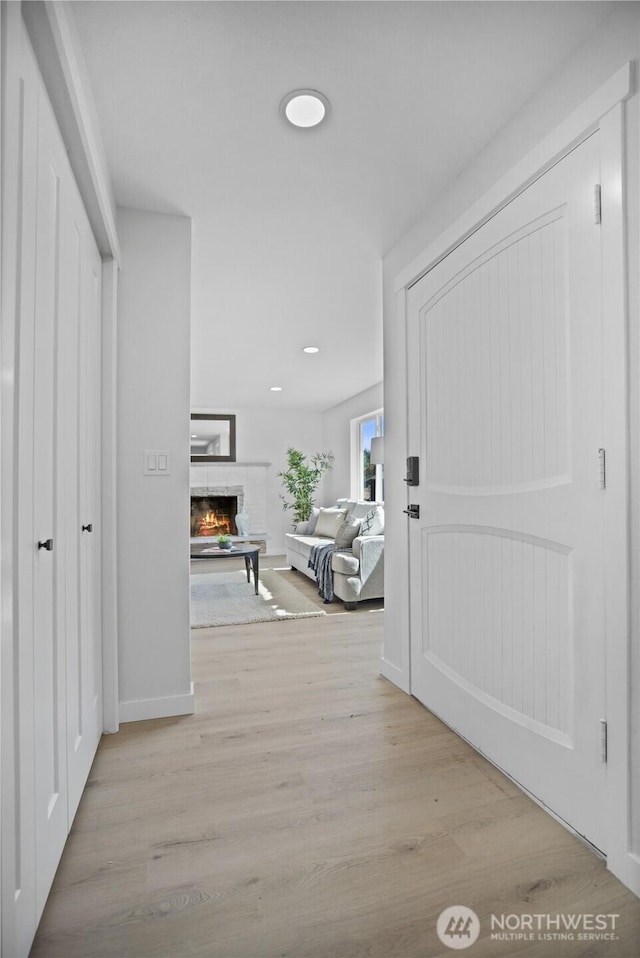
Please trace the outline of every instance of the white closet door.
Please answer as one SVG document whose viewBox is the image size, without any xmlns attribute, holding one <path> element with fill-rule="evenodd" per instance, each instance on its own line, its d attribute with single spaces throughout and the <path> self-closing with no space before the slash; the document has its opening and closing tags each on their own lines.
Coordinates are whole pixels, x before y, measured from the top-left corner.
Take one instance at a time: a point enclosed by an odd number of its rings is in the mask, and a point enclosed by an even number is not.
<svg viewBox="0 0 640 958">
<path fill-rule="evenodd" d="M 75 497 L 70 526 L 74 531 L 74 578 L 71 586 L 74 609 L 69 614 L 74 620 L 74 641 L 69 643 L 67 672 L 69 681 L 68 708 L 68 734 L 70 813 L 75 813 L 102 732 L 102 656 L 100 588 L 100 383 L 101 260 L 80 198 L 76 191 L 72 207 L 74 231 L 78 241 L 77 308 L 75 328 L 77 359 L 75 380 L 76 409 L 73 419 L 75 430 Z"/>
<path fill-rule="evenodd" d="M 11 558 L 12 630 L 3 632 L 2 761 L 2 955 L 27 956 L 102 730 L 99 530 L 97 522 L 100 493 L 100 259 L 47 94 L 21 19 L 20 4 L 2 5 L 3 70 L 2 265 L 3 270 L 2 351 L 3 397 L 13 381 L 13 420 L 7 424 L 15 437 L 15 463 L 11 501 L 3 488 L 3 521 L 13 529 L 13 554 Z"/>
<path fill-rule="evenodd" d="M 36 254 L 36 290 L 34 352 L 33 505 L 35 543 L 34 548 L 34 685 L 35 695 L 37 908 L 40 914 L 57 867 L 68 829 L 66 750 L 64 595 L 65 570 L 64 517 L 57 509 L 58 407 L 56 386 L 58 325 L 61 287 L 65 280 L 62 217 L 64 199 L 62 182 L 68 176 L 67 159 L 46 97 L 41 93 L 39 107 Z"/>
<path fill-rule="evenodd" d="M 77 804 L 78 792 L 82 787 L 78 780 L 77 765 L 74 758 L 82 732 L 79 703 L 82 681 L 80 672 L 82 660 L 81 651 L 82 642 L 79 608 L 79 566 L 80 532 L 78 510 L 80 483 L 78 468 L 80 325 L 82 302 L 82 289 L 83 237 L 72 190 L 67 189 L 64 216 L 67 273 L 62 290 L 63 302 L 58 345 L 59 393 L 59 505 L 64 521 L 66 575 L 64 600 L 65 608 L 67 751 L 68 758 L 69 816 L 71 822 Z"/>
<path fill-rule="evenodd" d="M 79 803 L 102 730 L 99 529 L 98 525 L 100 458 L 100 386 L 101 260 L 46 93 L 42 88 L 40 110 L 37 285 L 41 293 L 41 310 L 37 310 L 36 333 L 41 312 L 41 348 L 36 348 L 36 396 L 41 398 L 35 417 L 37 497 L 46 516 L 55 506 L 56 524 L 53 553 L 38 549 L 43 581 L 35 583 L 36 608 L 42 632 L 53 628 L 51 645 L 40 664 L 42 696 L 36 698 L 46 759 L 41 770 L 43 813 L 45 805 L 50 819 L 58 814 L 56 839 L 37 845 L 47 862 L 37 871 L 47 894 L 69 826 Z M 55 556 L 55 602 L 52 610 L 48 597 L 47 563 L 43 556 Z M 42 445 L 42 470 L 38 466 L 38 447 Z"/>
<path fill-rule="evenodd" d="M 15 430 L 15 460 L 11 501 L 3 501 L 3 522 L 14 527 L 12 565 L 13 623 L 10 645 L 3 636 L 2 655 L 2 954 L 27 955 L 35 927 L 36 894 L 35 829 L 33 594 L 34 537 L 33 496 L 33 373 L 35 290 L 34 286 L 38 117 L 38 90 L 35 80 L 35 64 L 27 55 L 22 31 L 14 28 L 20 17 L 19 4 L 2 4 L 3 32 L 3 94 L 1 114 L 3 138 L 2 194 L 3 206 L 2 229 L 2 369 L 4 385 L 14 379 L 14 420 L 1 425 Z"/>
</svg>

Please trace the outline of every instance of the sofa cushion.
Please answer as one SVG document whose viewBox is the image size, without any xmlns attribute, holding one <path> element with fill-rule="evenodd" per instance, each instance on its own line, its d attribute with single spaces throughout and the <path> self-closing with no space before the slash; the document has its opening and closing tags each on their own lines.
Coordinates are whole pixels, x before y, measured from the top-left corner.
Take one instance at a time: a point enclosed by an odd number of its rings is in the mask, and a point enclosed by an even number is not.
<svg viewBox="0 0 640 958">
<path fill-rule="evenodd" d="M 313 506 L 311 514 L 308 520 L 307 535 L 314 535 L 320 511 L 320 508 Z"/>
<path fill-rule="evenodd" d="M 305 521 L 301 522 L 296 525 L 294 534 L 299 535 L 313 535 L 314 533 L 319 513 L 319 509 L 317 507 L 313 507 L 309 518 Z"/>
<path fill-rule="evenodd" d="M 287 553 L 295 554 L 304 558 L 305 565 L 311 553 L 312 548 L 316 545 L 326 546 L 328 543 L 327 537 L 307 536 L 301 536 L 294 534 L 287 534 L 285 537 L 287 541 Z"/>
<path fill-rule="evenodd" d="M 335 544 L 337 549 L 351 548 L 354 539 L 359 533 L 361 521 L 360 519 L 347 516 L 339 527 L 335 537 Z"/>
<path fill-rule="evenodd" d="M 323 537 L 335 539 L 336 534 L 345 517 L 345 510 L 334 508 L 320 508 L 318 517 L 314 533 L 316 537 Z"/>
<path fill-rule="evenodd" d="M 334 553 L 332 560 L 332 568 L 334 572 L 349 575 L 356 575 L 359 570 L 359 559 L 351 553 Z"/>
<path fill-rule="evenodd" d="M 363 518 L 372 507 L 371 503 L 365 500 L 339 499 L 336 502 L 336 507 L 345 509 L 348 516 L 354 518 Z"/>
<path fill-rule="evenodd" d="M 384 508 L 380 505 L 376 505 L 367 512 L 361 523 L 360 535 L 365 536 L 377 536 L 384 533 Z"/>
</svg>

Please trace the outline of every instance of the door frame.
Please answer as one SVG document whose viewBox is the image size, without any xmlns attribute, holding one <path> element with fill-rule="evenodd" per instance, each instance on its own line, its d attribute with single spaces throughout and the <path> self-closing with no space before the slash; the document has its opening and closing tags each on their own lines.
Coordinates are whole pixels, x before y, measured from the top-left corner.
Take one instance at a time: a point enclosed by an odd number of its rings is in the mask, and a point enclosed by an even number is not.
<svg viewBox="0 0 640 958">
<path fill-rule="evenodd" d="M 632 851 L 632 815 L 631 700 L 629 570 L 628 439 L 629 416 L 627 374 L 627 307 L 625 287 L 625 225 L 623 188 L 624 154 L 624 101 L 632 94 L 631 65 L 628 61 L 545 139 L 434 241 L 397 274 L 394 286 L 397 329 L 402 329 L 407 344 L 407 292 L 412 286 L 537 179 L 596 130 L 600 132 L 602 208 L 606 211 L 601 223 L 603 279 L 603 302 L 607 303 L 607 334 L 605 338 L 604 368 L 618 370 L 620 375 L 607 377 L 604 430 L 608 461 L 605 513 L 605 578 L 608 628 L 606 637 L 608 750 L 607 763 L 607 863 L 610 871 L 640 896 L 640 857 Z M 406 563 L 401 601 L 407 624 L 403 630 L 401 667 L 382 658 L 381 673 L 409 693 L 411 687 L 408 564 L 408 536 L 405 531 L 404 556 Z M 404 456 L 414 454 L 408 447 L 408 395 L 404 415 Z"/>
</svg>

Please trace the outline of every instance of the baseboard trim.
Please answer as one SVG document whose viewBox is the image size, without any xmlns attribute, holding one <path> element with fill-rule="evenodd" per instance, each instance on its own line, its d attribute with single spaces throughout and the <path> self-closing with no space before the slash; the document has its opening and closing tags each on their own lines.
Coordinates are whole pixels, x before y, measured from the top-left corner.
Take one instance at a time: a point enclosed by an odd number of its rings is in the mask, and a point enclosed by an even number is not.
<svg viewBox="0 0 640 958">
<path fill-rule="evenodd" d="M 190 694 L 172 696 L 150 699 L 119 702 L 119 719 L 120 723 L 130 722 L 183 715 L 193 714 L 195 710 L 195 701 L 194 686 L 192 681 Z"/>
<path fill-rule="evenodd" d="M 607 856 L 607 866 L 610 871 L 636 895 L 640 898 L 640 856 L 632 851 L 628 851 L 622 855 L 618 855 L 613 852 Z"/>
<path fill-rule="evenodd" d="M 398 687 L 407 694 L 410 694 L 409 680 L 407 675 L 397 666 L 386 659 L 383 656 L 380 661 L 380 674 Z"/>
</svg>

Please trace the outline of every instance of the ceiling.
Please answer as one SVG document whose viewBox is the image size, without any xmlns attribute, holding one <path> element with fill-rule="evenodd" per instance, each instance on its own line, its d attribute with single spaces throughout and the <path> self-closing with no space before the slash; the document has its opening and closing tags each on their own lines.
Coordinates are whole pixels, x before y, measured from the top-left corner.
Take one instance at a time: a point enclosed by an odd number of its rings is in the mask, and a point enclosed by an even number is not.
<svg viewBox="0 0 640 958">
<path fill-rule="evenodd" d="M 608 2 L 328 2 L 104 2 L 92 0 L 71 4 L 85 54 L 118 205 L 192 217 L 192 406 L 213 409 L 260 408 L 321 411 L 382 380 L 381 257 L 522 105 L 594 31 L 613 7 Z M 316 130 L 288 128 L 278 111 L 282 97 L 295 88 L 317 88 L 331 100 L 330 119 Z M 305 344 L 321 347 L 317 355 L 302 354 Z"/>
</svg>

